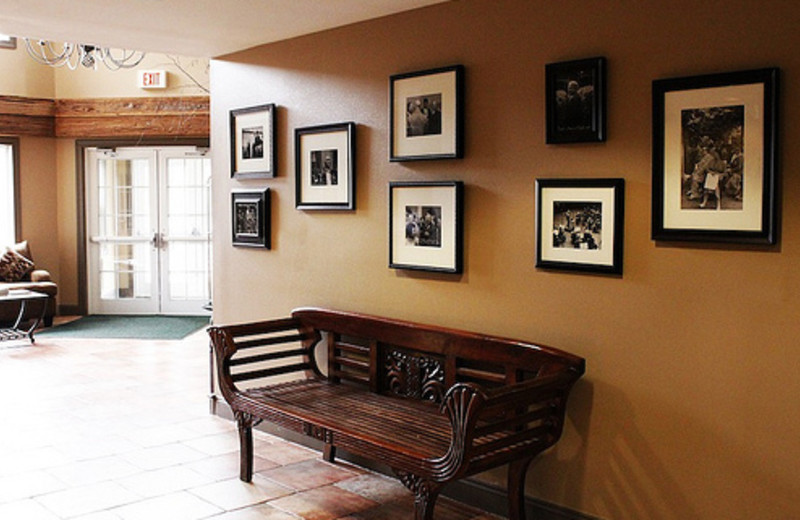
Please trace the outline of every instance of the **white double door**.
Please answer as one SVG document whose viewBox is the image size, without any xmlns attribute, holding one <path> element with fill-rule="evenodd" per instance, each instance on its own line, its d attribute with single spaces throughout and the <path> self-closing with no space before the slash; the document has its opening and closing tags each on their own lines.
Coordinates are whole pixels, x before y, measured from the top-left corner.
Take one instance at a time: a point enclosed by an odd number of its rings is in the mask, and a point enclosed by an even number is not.
<svg viewBox="0 0 800 520">
<path fill-rule="evenodd" d="M 204 308 L 211 300 L 211 236 L 210 197 L 211 171 L 210 158 L 193 147 L 137 148 L 110 150 L 92 148 L 86 149 L 87 241 L 89 312 L 93 314 L 168 314 L 199 315 L 208 313 Z"/>
</svg>

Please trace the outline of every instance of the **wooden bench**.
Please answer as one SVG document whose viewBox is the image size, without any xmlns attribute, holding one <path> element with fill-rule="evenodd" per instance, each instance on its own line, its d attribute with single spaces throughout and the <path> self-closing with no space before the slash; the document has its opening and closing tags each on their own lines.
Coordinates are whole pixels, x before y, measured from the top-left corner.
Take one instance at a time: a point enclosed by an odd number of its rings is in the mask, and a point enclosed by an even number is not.
<svg viewBox="0 0 800 520">
<path fill-rule="evenodd" d="M 324 459 L 333 462 L 336 448 L 389 466 L 415 496 L 415 520 L 431 520 L 437 495 L 446 483 L 508 463 L 509 518 L 524 519 L 525 474 L 532 458 L 555 443 L 561 435 L 568 392 L 584 371 L 584 359 L 562 351 L 524 342 L 384 318 L 337 311 L 310 308 L 294 310 L 290 318 L 209 328 L 216 357 L 220 390 L 233 412 L 239 428 L 242 481 L 251 481 L 253 453 L 252 428 L 263 420 L 324 441 Z M 322 348 L 327 351 L 327 376 L 322 373 L 316 358 Z"/>
</svg>

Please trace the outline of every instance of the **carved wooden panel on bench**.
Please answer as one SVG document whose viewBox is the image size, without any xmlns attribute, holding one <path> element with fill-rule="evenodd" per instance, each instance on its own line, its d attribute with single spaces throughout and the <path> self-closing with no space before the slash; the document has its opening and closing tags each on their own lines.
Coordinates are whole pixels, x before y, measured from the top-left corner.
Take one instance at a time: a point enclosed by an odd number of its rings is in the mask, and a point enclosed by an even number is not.
<svg viewBox="0 0 800 520">
<path fill-rule="evenodd" d="M 404 397 L 408 397 L 420 400 L 427 400 L 440 403 L 446 390 L 445 385 L 445 378 L 444 359 L 440 356 L 432 356 L 388 347 L 383 349 L 381 364 L 385 371 L 382 390 Z"/>
</svg>

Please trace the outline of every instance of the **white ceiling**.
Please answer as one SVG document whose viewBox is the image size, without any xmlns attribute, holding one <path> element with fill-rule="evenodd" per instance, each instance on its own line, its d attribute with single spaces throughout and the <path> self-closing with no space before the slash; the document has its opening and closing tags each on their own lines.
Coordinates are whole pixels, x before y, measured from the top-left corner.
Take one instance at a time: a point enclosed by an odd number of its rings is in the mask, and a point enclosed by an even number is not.
<svg viewBox="0 0 800 520">
<path fill-rule="evenodd" d="M 22 37 L 82 43 L 196 57 L 214 57 L 255 46 L 443 2 L 449 0 L 0 0 L 0 33 Z"/>
</svg>

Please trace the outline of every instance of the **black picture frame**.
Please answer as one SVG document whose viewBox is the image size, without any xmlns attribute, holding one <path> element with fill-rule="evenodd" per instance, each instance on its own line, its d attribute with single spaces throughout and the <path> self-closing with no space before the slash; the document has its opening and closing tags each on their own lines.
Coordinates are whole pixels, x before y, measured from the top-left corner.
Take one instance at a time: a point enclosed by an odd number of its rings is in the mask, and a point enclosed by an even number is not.
<svg viewBox="0 0 800 520">
<path fill-rule="evenodd" d="M 464 186 L 462 181 L 445 181 L 413 182 L 406 181 L 389 183 L 389 268 L 456 274 L 463 273 L 463 198 Z"/>
<path fill-rule="evenodd" d="M 624 179 L 618 178 L 598 179 L 536 179 L 536 268 L 623 275 L 624 222 Z"/>
<path fill-rule="evenodd" d="M 355 122 L 344 122 L 295 129 L 295 205 L 298 210 L 354 210 L 356 206 L 356 126 Z"/>
<path fill-rule="evenodd" d="M 276 108 L 275 103 L 230 110 L 231 177 L 238 179 L 265 178 L 272 178 L 276 176 L 275 117 Z"/>
<path fill-rule="evenodd" d="M 752 70 L 657 80 L 653 82 L 653 163 L 651 236 L 653 240 L 733 243 L 771 245 L 777 243 L 777 144 L 779 68 L 765 68 Z"/>
<path fill-rule="evenodd" d="M 240 246 L 271 249 L 271 215 L 270 192 L 269 188 L 261 189 L 236 189 L 231 191 L 232 242 L 233 246 Z"/>
<path fill-rule="evenodd" d="M 462 158 L 464 153 L 464 65 L 452 65 L 444 67 L 394 75 L 390 77 L 390 162 Z"/>
<path fill-rule="evenodd" d="M 546 90 L 546 144 L 598 142 L 604 142 L 607 137 L 607 112 L 606 108 L 607 98 L 607 61 L 605 57 L 590 58 L 549 64 L 545 65 Z"/>
</svg>

